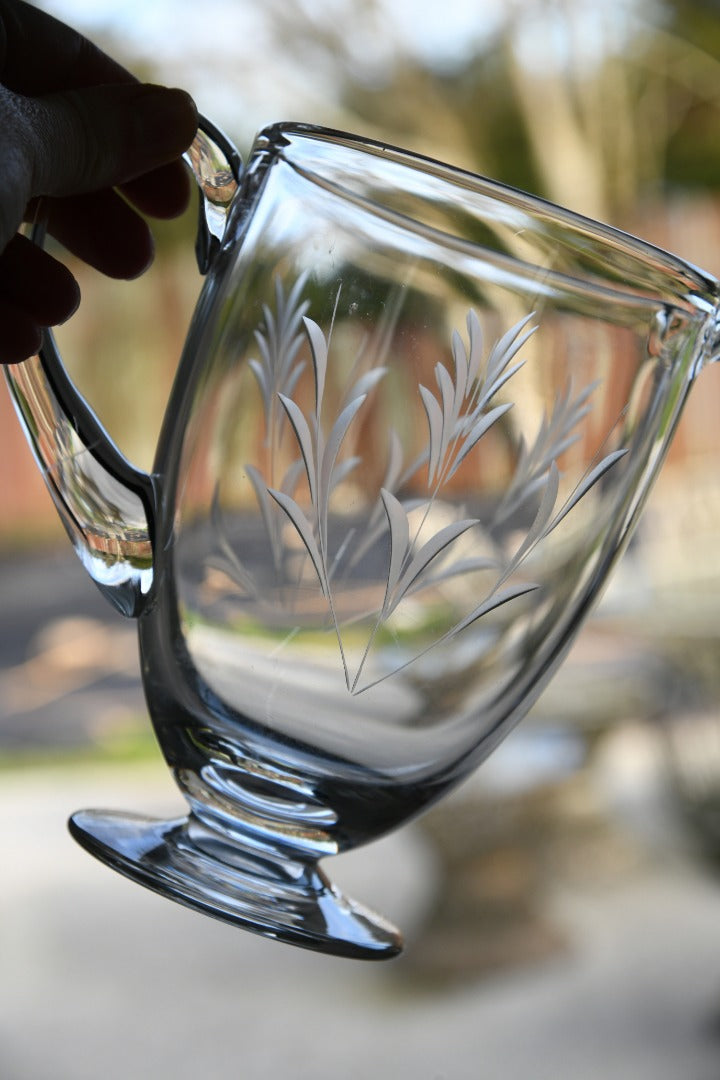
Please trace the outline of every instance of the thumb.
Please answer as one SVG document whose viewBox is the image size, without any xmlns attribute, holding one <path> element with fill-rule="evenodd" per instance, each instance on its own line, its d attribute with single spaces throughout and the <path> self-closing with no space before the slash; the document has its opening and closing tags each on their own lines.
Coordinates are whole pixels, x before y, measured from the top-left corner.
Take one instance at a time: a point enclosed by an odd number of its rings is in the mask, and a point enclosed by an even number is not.
<svg viewBox="0 0 720 1080">
<path fill-rule="evenodd" d="M 30 196 L 63 196 L 99 190 L 127 182 L 177 158 L 189 147 L 197 128 L 197 112 L 191 98 L 183 90 L 173 90 L 149 84 L 131 83 L 96 86 L 22 100 L 26 152 L 32 172 Z"/>
</svg>

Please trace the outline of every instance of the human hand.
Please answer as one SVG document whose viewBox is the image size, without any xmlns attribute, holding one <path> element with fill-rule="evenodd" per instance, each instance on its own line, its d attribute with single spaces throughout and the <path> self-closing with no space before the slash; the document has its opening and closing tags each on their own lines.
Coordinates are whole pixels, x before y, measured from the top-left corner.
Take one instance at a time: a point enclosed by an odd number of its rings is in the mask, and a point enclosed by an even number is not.
<svg viewBox="0 0 720 1080">
<path fill-rule="evenodd" d="M 65 322 L 79 305 L 79 288 L 67 267 L 17 232 L 23 221 L 32 221 L 41 198 L 49 232 L 71 252 L 110 277 L 130 279 L 139 275 L 152 262 L 153 244 L 150 229 L 137 211 L 162 219 L 179 215 L 188 203 L 190 184 L 180 157 L 192 141 L 197 127 L 197 113 L 190 97 L 182 91 L 142 84 L 78 33 L 20 0 L 0 0 L 0 343 L 0 364 L 23 360 L 39 350 L 43 328 Z"/>
</svg>

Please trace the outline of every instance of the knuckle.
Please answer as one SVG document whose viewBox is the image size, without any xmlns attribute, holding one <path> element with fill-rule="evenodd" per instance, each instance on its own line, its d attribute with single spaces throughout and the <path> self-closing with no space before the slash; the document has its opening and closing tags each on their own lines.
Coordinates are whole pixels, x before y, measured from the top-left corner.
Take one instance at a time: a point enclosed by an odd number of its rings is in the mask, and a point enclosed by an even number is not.
<svg viewBox="0 0 720 1080">
<path fill-rule="evenodd" d="M 103 175 L 107 170 L 109 151 L 108 143 L 102 139 L 98 126 L 96 112 L 92 109 L 88 93 L 72 90 L 62 95 L 66 113 L 67 140 L 64 147 L 64 153 L 70 157 L 68 165 L 72 166 L 72 172 L 78 179 L 82 178 L 88 183 L 102 182 Z"/>
</svg>

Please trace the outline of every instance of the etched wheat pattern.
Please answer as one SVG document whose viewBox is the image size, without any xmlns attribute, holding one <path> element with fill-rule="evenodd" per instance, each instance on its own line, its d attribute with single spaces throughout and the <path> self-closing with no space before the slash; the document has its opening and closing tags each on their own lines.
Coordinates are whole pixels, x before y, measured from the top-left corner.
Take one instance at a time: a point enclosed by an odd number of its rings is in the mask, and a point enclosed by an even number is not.
<svg viewBox="0 0 720 1080">
<path fill-rule="evenodd" d="M 463 537 L 482 523 L 472 516 L 446 524 L 425 538 L 433 507 L 442 491 L 471 452 L 513 406 L 512 400 L 497 401 L 499 393 L 526 363 L 518 355 L 537 328 L 532 313 L 510 328 L 492 347 L 484 363 L 481 326 L 474 310 L 467 313 L 465 341 L 457 330 L 452 333 L 452 371 L 440 362 L 434 368 L 435 387 L 417 385 L 428 429 L 424 449 L 414 460 L 406 464 L 397 432 L 390 430 L 385 477 L 360 539 L 348 533 L 338 551 L 331 552 L 329 529 L 332 494 L 362 461 L 355 455 L 342 460 L 341 448 L 372 392 L 386 374 L 385 366 L 372 367 L 354 380 L 330 423 L 324 423 L 326 387 L 331 341 L 308 315 L 300 281 L 286 297 L 279 282 L 276 286 L 276 312 L 264 308 L 264 327 L 255 335 L 261 358 L 249 361 L 262 396 L 271 476 L 274 470 L 274 451 L 287 424 L 298 453 L 278 486 L 255 466 L 246 465 L 278 576 L 283 568 L 282 528 L 289 524 L 300 541 L 321 591 L 337 639 L 347 690 L 354 694 L 368 690 L 390 674 L 363 681 L 365 668 L 377 635 L 405 599 L 449 579 L 481 570 L 491 570 L 490 583 L 477 606 L 391 674 L 460 633 L 488 613 L 538 588 L 534 583 L 513 584 L 509 581 L 539 542 L 550 533 L 627 451 L 609 453 L 585 474 L 568 499 L 558 507 L 559 481 L 558 457 L 577 439 L 577 427 L 587 413 L 594 384 L 574 396 L 570 384 L 543 421 L 531 445 L 522 444 L 515 469 L 493 521 L 498 525 L 531 499 L 538 501 L 534 517 L 511 556 L 450 557 Z M 386 568 L 382 601 L 368 614 L 370 629 L 364 650 L 351 671 L 343 639 L 343 625 L 336 608 L 335 577 L 342 555 L 350 568 L 382 537 L 386 537 Z M 246 594 L 261 602 L 261 591 L 225 536 L 217 499 L 212 512 L 226 566 Z M 304 342 L 309 348 L 313 379 L 313 403 L 304 410 L 293 395 L 305 366 L 298 356 Z M 421 468 L 426 469 L 427 496 L 411 500 L 400 497 L 406 481 Z M 296 495 L 301 478 L 305 480 L 307 498 Z"/>
</svg>

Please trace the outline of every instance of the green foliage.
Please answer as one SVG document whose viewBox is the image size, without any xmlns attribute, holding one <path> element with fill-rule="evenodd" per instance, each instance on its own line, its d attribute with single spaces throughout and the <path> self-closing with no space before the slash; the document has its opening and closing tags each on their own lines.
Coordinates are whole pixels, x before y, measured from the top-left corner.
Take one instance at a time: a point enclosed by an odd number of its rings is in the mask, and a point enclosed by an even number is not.
<svg viewBox="0 0 720 1080">
<path fill-rule="evenodd" d="M 674 111 L 681 114 L 681 120 L 668 139 L 665 166 L 665 180 L 669 185 L 717 190 L 720 186 L 720 14 L 715 0 L 665 0 L 662 6 L 666 31 L 675 44 L 675 62 L 667 65 L 667 93 Z"/>
</svg>

